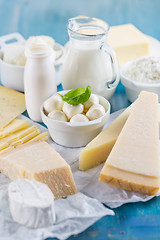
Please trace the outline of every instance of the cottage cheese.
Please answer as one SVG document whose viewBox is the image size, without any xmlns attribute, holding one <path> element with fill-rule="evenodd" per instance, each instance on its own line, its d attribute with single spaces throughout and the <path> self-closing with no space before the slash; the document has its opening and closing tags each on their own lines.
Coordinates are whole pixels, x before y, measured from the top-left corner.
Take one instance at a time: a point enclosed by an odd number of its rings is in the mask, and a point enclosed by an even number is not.
<svg viewBox="0 0 160 240">
<path fill-rule="evenodd" d="M 160 57 L 157 57 L 150 56 L 146 57 L 140 58 L 134 61 L 130 64 L 128 69 L 124 72 L 124 75 L 130 79 L 137 82 L 150 83 L 150 84 L 155 83 L 160 83 Z"/>
</svg>

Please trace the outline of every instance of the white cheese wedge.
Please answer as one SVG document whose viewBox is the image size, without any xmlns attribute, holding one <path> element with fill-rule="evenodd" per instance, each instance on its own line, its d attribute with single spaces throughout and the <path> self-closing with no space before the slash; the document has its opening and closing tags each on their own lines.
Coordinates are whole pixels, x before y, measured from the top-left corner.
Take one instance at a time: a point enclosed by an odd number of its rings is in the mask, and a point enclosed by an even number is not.
<svg viewBox="0 0 160 240">
<path fill-rule="evenodd" d="M 55 222 L 55 216 L 54 197 L 51 191 L 46 184 L 41 183 L 33 180 L 23 179 L 19 179 L 15 181 L 14 181 L 9 184 L 8 191 L 10 210 L 12 216 L 14 221 L 25 226 L 33 228 L 38 228 L 47 227 L 54 224 Z"/>
<path fill-rule="evenodd" d="M 133 110 L 129 116 L 114 146 L 101 172 L 100 176 L 100 180 L 107 183 L 129 190 L 151 195 L 156 194 L 159 188 L 159 136 L 158 113 L 158 97 L 155 93 L 141 92 L 135 105 Z"/>
</svg>

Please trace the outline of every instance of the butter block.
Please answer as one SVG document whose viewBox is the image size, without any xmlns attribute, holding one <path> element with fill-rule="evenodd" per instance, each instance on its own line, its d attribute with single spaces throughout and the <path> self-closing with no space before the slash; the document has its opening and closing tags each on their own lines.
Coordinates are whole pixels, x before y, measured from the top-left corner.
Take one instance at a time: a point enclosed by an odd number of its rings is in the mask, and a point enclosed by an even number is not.
<svg viewBox="0 0 160 240">
<path fill-rule="evenodd" d="M 99 180 L 110 184 L 115 185 L 124 189 L 129 190 L 135 191 L 146 194 L 152 195 L 158 192 L 159 186 L 159 137 L 158 114 L 158 97 L 156 94 L 142 91 L 139 96 L 137 101 L 124 126 L 109 156 L 101 172 Z M 121 178 L 122 174 L 125 177 Z M 118 172 L 116 174 L 115 168 Z"/>
<path fill-rule="evenodd" d="M 47 143 L 43 141 L 35 141 L 37 142 L 32 142 L 21 145 L 16 148 L 5 153 L 0 155 L 0 171 L 10 178 L 10 179 L 15 180 L 21 178 L 25 178 L 33 180 L 39 181 L 48 185 L 56 199 L 61 198 L 67 197 L 69 195 L 76 193 L 76 188 L 70 167 L 62 157 Z"/>
<path fill-rule="evenodd" d="M 142 56 L 149 55 L 150 51 L 150 43 L 148 37 L 138 30 L 134 25 L 130 24 L 126 24 L 124 25 L 114 26 L 110 28 L 108 35 L 108 42 L 116 52 L 119 62 L 120 66 L 131 60 L 135 59 Z"/>
</svg>

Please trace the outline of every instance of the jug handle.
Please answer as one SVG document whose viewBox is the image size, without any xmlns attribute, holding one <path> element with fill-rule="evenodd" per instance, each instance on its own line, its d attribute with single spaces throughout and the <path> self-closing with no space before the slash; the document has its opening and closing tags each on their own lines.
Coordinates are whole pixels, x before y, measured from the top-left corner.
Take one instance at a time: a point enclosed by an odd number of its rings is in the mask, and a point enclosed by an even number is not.
<svg viewBox="0 0 160 240">
<path fill-rule="evenodd" d="M 115 88 L 118 84 L 120 80 L 120 75 L 119 64 L 117 56 L 115 52 L 111 46 L 110 46 L 106 43 L 102 43 L 101 47 L 100 45 L 100 50 L 102 50 L 106 52 L 109 56 L 111 60 L 111 63 L 113 76 L 112 80 L 106 82 L 107 86 L 108 89 Z"/>
</svg>

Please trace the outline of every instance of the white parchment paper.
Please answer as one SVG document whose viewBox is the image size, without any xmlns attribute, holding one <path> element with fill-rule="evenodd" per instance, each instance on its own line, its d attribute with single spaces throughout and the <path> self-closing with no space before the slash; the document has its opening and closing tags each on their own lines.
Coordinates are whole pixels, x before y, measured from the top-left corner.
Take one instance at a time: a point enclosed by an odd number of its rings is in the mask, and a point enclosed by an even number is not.
<svg viewBox="0 0 160 240">
<path fill-rule="evenodd" d="M 74 234 L 80 233 L 93 224 L 102 217 L 106 215 L 114 215 L 113 211 L 105 207 L 102 203 L 103 203 L 112 208 L 115 208 L 129 202 L 147 201 L 154 197 L 133 192 L 126 191 L 122 189 L 114 187 L 99 181 L 98 180 L 103 164 L 100 165 L 87 171 L 79 171 L 78 166 L 78 158 L 81 148 L 68 148 L 58 145 L 49 139 L 49 144 L 70 164 L 77 188 L 79 192 L 76 194 L 65 199 L 60 199 L 55 201 L 56 213 L 56 224 L 48 228 L 38 229 L 30 229 L 18 224 L 13 221 L 9 210 L 7 188 L 10 180 L 2 174 L 0 174 L 0 240 L 22 240 L 20 239 L 27 240 L 29 239 L 40 240 L 50 237 L 56 237 L 60 239 L 65 239 Z M 118 111 L 110 116 L 110 119 L 106 126 L 116 118 L 122 111 Z M 39 128 L 42 132 L 48 130 L 37 123 Z M 33 121 L 27 118 L 30 122 L 31 125 L 35 124 Z M 20 119 L 26 119 L 26 116 L 21 116 Z"/>
</svg>

